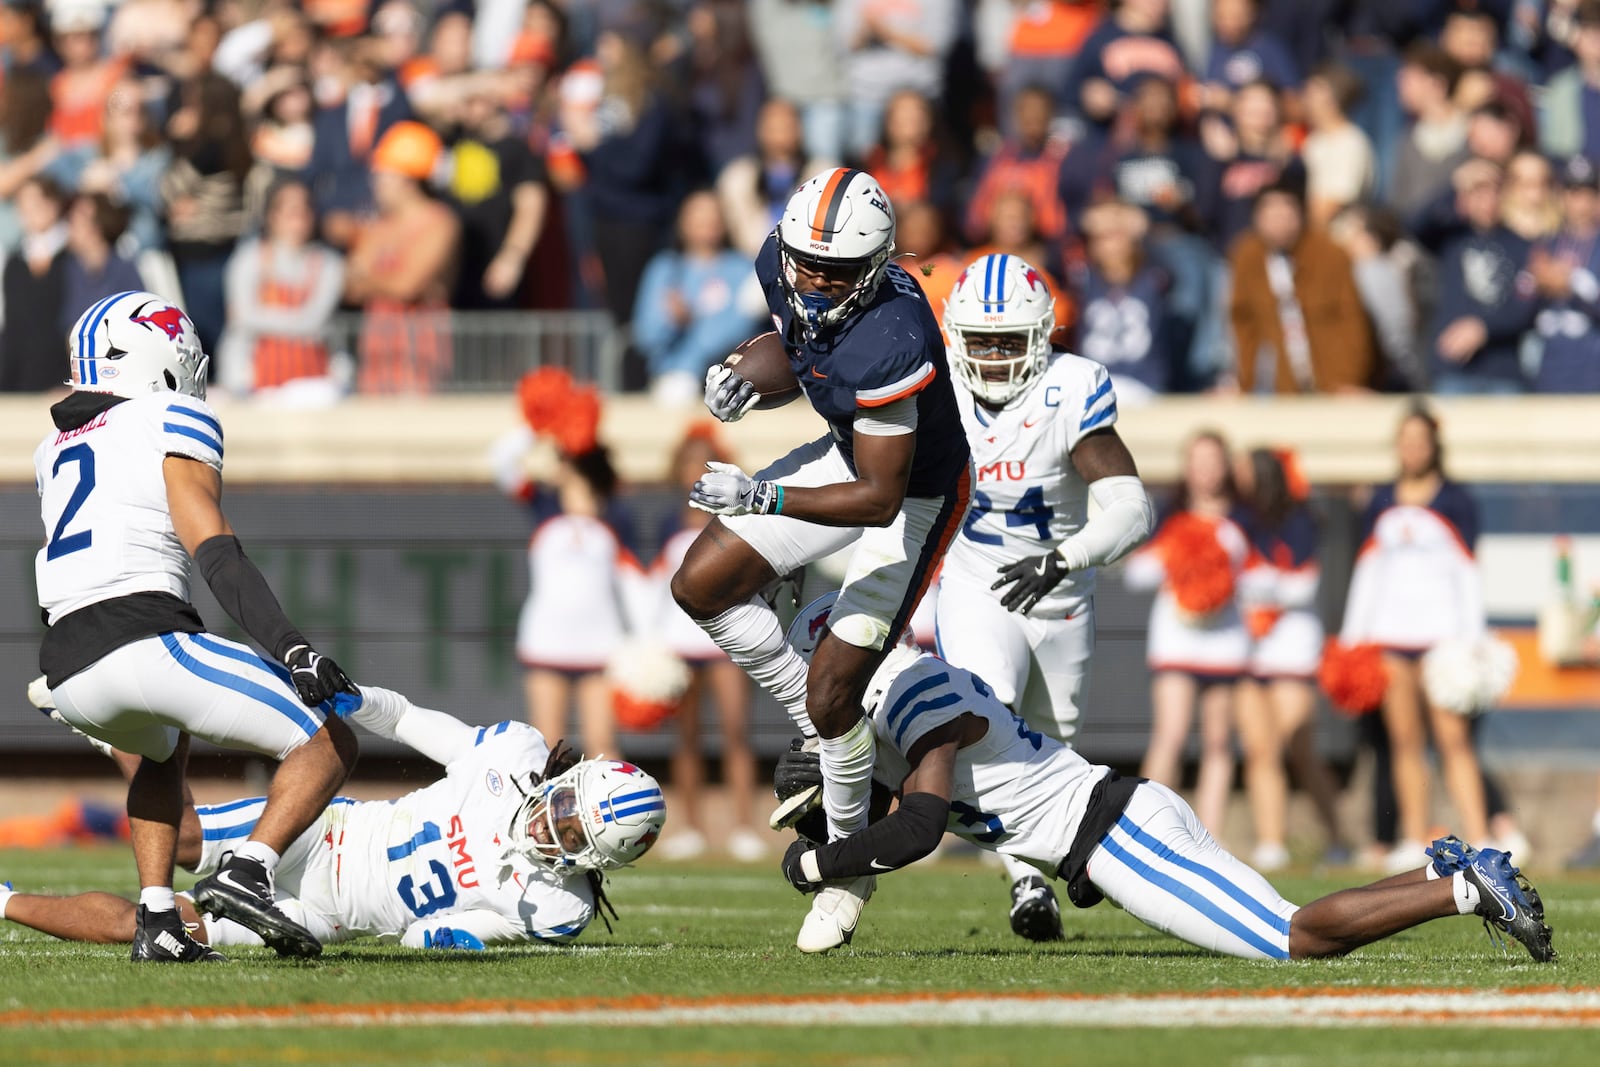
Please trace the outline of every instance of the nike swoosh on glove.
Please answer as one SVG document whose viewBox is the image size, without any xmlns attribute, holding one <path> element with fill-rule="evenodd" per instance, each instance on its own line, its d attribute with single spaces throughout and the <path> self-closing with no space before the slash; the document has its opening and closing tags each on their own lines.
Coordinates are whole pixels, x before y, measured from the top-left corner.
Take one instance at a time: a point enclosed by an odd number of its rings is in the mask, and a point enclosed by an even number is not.
<svg viewBox="0 0 1600 1067">
<path fill-rule="evenodd" d="M 1024 614 L 1059 585 L 1069 572 L 1069 568 L 1056 552 L 1050 552 L 1042 555 L 1026 557 L 999 569 L 1000 577 L 990 588 L 995 591 L 1010 583 L 1014 583 L 1001 599 L 1003 608 Z"/>
<path fill-rule="evenodd" d="M 780 510 L 782 497 L 780 488 L 774 482 L 752 479 L 734 464 L 711 461 L 706 464 L 707 472 L 701 476 L 690 490 L 689 503 L 693 507 L 713 514 L 735 516 L 750 514 L 769 514 Z"/>
<path fill-rule="evenodd" d="M 704 388 L 704 400 L 707 407 L 716 418 L 725 423 L 739 421 L 762 399 L 752 384 L 733 370 L 719 363 L 708 368 Z"/>
<path fill-rule="evenodd" d="M 285 654 L 283 662 L 290 672 L 292 682 L 302 703 L 310 707 L 319 707 L 339 693 L 358 694 L 356 686 L 335 661 L 314 651 L 309 645 L 300 644 L 293 647 Z"/>
</svg>

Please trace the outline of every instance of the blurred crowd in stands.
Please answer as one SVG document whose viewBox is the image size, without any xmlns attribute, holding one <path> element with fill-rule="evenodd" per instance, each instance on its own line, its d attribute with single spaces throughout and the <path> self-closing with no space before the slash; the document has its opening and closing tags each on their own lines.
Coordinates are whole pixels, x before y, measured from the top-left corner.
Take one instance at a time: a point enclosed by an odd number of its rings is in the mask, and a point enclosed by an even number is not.
<svg viewBox="0 0 1600 1067">
<path fill-rule="evenodd" d="M 219 383 L 236 394 L 329 374 L 328 321 L 339 307 L 364 313 L 345 386 L 370 392 L 431 390 L 452 372 L 452 310 L 603 307 L 629 346 L 635 386 L 650 380 L 663 401 L 691 402 L 704 367 L 766 320 L 749 264 L 789 192 L 812 171 L 841 161 L 868 169 L 892 196 L 900 219 L 899 245 L 938 309 L 964 262 L 984 251 L 1018 252 L 1045 272 L 1061 298 L 1059 340 L 1112 367 L 1125 402 L 1172 391 L 1341 392 L 1367 389 L 1486 393 L 1600 390 L 1600 0 L 477 0 L 5 0 L 0 35 L 0 248 L 6 255 L 0 390 L 44 390 L 60 383 L 58 335 L 93 298 L 138 284 L 183 299 L 210 351 Z"/>
</svg>

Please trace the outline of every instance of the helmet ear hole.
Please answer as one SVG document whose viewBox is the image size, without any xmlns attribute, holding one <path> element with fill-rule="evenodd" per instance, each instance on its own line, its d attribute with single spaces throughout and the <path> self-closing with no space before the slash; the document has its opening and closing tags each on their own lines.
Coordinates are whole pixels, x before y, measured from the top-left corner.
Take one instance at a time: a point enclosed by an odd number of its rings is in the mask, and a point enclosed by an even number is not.
<svg viewBox="0 0 1600 1067">
<path fill-rule="evenodd" d="M 163 370 L 163 377 L 169 390 L 177 391 L 178 387 L 177 381 L 173 374 L 168 370 Z"/>
</svg>

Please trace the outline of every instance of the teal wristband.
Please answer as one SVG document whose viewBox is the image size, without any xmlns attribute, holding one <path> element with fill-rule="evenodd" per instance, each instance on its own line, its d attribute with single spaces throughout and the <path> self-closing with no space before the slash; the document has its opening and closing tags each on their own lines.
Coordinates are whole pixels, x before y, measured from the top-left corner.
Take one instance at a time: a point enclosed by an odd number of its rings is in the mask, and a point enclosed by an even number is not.
<svg viewBox="0 0 1600 1067">
<path fill-rule="evenodd" d="M 780 484 L 774 483 L 775 496 L 772 514 L 779 515 L 782 513 L 784 500 L 784 487 Z"/>
</svg>

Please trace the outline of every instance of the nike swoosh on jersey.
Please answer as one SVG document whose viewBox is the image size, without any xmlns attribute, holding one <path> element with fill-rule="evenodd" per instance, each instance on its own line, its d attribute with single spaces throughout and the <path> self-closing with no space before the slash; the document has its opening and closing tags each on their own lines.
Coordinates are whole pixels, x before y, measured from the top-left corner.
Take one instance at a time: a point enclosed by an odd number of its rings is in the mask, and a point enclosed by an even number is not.
<svg viewBox="0 0 1600 1067">
<path fill-rule="evenodd" d="M 828 376 L 821 373 L 813 366 L 811 369 L 811 373 L 814 378 L 826 380 Z"/>
<path fill-rule="evenodd" d="M 1037 417 L 1031 420 L 1025 419 L 1022 424 L 1024 428 L 1032 428 L 1043 418 L 1042 417 Z"/>
<path fill-rule="evenodd" d="M 878 871 L 885 871 L 885 872 L 894 870 L 894 867 L 880 864 L 875 858 L 869 861 L 869 868 Z"/>
</svg>

